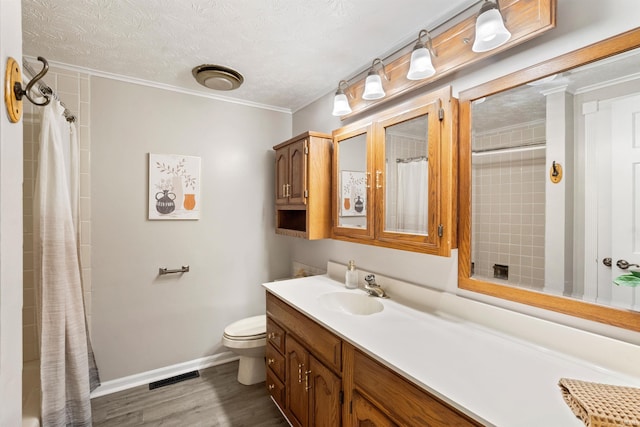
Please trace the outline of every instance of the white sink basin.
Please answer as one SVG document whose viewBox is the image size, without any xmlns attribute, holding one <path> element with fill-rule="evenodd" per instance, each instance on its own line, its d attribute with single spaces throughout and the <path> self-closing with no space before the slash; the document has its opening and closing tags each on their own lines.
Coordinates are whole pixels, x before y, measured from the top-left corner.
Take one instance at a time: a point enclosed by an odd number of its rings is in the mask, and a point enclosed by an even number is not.
<svg viewBox="0 0 640 427">
<path fill-rule="evenodd" d="M 384 307 L 382 303 L 377 299 L 360 293 L 340 292 L 332 292 L 318 296 L 318 301 L 323 308 L 330 310 L 355 315 L 370 315 L 382 311 Z"/>
</svg>

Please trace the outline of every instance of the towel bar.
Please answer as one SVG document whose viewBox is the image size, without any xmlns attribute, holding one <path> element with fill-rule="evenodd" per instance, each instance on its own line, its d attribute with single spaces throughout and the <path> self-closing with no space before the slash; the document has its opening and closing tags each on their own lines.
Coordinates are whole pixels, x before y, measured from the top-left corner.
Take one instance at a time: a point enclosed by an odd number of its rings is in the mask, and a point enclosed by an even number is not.
<svg viewBox="0 0 640 427">
<path fill-rule="evenodd" d="M 163 275 L 177 273 L 185 273 L 190 271 L 190 269 L 189 264 L 178 269 L 174 269 L 170 270 L 165 267 L 160 267 L 159 270 L 159 275 Z"/>
</svg>

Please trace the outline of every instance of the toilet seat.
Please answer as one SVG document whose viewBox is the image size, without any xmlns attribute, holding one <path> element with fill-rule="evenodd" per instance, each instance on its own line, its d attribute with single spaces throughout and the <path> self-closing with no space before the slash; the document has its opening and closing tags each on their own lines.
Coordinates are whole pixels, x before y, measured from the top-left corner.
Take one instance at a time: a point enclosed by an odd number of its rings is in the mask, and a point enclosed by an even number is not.
<svg viewBox="0 0 640 427">
<path fill-rule="evenodd" d="M 224 338 L 234 341 L 247 341 L 264 339 L 266 336 L 266 315 L 263 314 L 239 320 L 227 326 L 224 330 Z"/>
</svg>

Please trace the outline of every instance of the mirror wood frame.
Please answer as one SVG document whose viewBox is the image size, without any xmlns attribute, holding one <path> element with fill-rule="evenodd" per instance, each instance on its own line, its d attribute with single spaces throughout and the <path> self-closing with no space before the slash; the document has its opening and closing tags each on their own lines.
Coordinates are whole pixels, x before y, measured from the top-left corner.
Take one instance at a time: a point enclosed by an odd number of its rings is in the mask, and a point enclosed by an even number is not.
<svg viewBox="0 0 640 427">
<path fill-rule="evenodd" d="M 471 102 L 539 79 L 640 47 L 640 27 L 547 61 L 483 84 L 460 93 L 459 164 L 459 218 L 458 227 L 459 245 L 458 288 L 463 289 L 541 308 L 626 329 L 640 332 L 640 312 L 605 306 L 566 297 L 557 296 L 471 278 L 471 184 L 472 174 L 471 151 Z"/>
</svg>

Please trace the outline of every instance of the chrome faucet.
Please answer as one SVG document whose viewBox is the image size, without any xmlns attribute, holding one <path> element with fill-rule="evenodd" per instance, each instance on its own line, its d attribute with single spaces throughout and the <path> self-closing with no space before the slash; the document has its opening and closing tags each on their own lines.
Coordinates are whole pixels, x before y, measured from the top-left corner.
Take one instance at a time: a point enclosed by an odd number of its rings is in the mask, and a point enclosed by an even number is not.
<svg viewBox="0 0 640 427">
<path fill-rule="evenodd" d="M 366 283 L 364 286 L 364 288 L 369 295 L 372 296 L 382 298 L 389 298 L 385 292 L 376 282 L 375 275 L 373 274 L 369 274 L 364 279 Z"/>
</svg>

